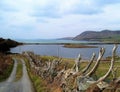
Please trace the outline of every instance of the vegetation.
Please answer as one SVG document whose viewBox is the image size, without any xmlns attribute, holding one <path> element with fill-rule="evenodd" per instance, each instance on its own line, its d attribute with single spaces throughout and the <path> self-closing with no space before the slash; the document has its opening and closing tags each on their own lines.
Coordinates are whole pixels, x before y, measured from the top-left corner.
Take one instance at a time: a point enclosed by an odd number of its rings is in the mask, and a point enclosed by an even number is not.
<svg viewBox="0 0 120 92">
<path fill-rule="evenodd" d="M 24 59 L 26 63 L 27 68 L 29 76 L 30 76 L 31 80 L 36 91 L 37 92 L 50 92 L 51 89 L 56 89 L 54 88 L 55 86 L 55 84 L 53 88 L 53 86 L 51 87 L 52 86 L 48 84 L 47 81 L 42 78 L 34 73 L 30 68 L 30 65 L 28 60 L 25 56 Z M 37 58 L 41 60 L 43 62 L 45 62 L 49 60 L 51 61 L 55 59 L 58 59 L 58 57 L 50 56 L 41 56 L 37 55 Z M 70 59 L 64 58 L 65 59 L 61 59 L 63 60 L 62 65 L 65 65 L 63 64 L 68 63 L 68 67 L 72 67 L 72 66 L 74 63 L 74 59 Z M 23 56 L 22 57 L 23 59 Z"/>
<path fill-rule="evenodd" d="M 33 75 L 35 74 L 31 72 L 29 72 L 29 74 L 33 83 L 34 86 L 36 90 L 36 92 L 48 92 L 47 85 L 46 81 L 42 79 L 42 78 L 37 75 Z"/>
<path fill-rule="evenodd" d="M 97 46 L 87 45 L 74 44 L 65 44 L 64 47 L 69 48 L 97 48 Z"/>
<path fill-rule="evenodd" d="M 37 92 L 59 92 L 58 90 L 60 89 L 55 85 L 57 84 L 53 82 L 52 84 L 48 82 L 50 81 L 48 80 L 47 80 L 42 77 L 41 77 L 32 70 L 35 70 L 30 67 L 30 61 L 29 63 L 30 58 L 23 55 L 18 55 L 18 58 L 23 58 L 25 60 L 28 72 L 34 87 L 36 91 Z M 93 79 L 97 79 L 96 80 L 105 74 L 108 70 L 110 66 L 110 63 L 111 57 L 107 57 L 107 58 L 101 61 L 98 68 L 97 67 L 97 71 L 91 76 L 95 78 Z M 35 58 L 38 62 L 39 60 L 43 63 L 41 64 L 44 64 L 44 62 L 48 62 L 48 61 L 52 62 L 55 59 L 59 59 L 58 57 L 48 56 L 33 55 L 32 59 L 33 58 Z M 62 61 L 62 63 L 58 67 L 60 70 L 64 68 L 63 67 L 66 63 L 67 65 L 67 69 L 71 68 L 75 62 L 74 61 L 76 60 L 72 59 L 63 58 Z M 120 65 L 119 67 L 120 63 L 120 58 L 118 57 L 116 57 L 116 61 L 114 66 L 115 67 L 113 68 L 118 67 L 117 71 L 116 72 L 116 77 L 119 77 L 120 75 Z M 89 63 L 86 61 L 81 61 L 80 66 L 80 71 Z M 106 80 L 107 82 L 111 81 L 112 78 L 113 80 L 113 75 L 111 74 Z M 94 66 L 95 62 L 94 61 L 92 65 L 91 65 L 90 69 Z M 56 81 L 57 83 L 57 80 Z"/>
<path fill-rule="evenodd" d="M 0 38 L 0 81 L 2 81 L 6 79 L 7 77 L 8 79 L 8 75 L 9 77 L 13 67 L 13 61 L 10 55 L 4 54 L 9 52 L 8 51 L 11 49 L 9 48 L 16 47 L 18 45 L 22 44 L 10 39 L 6 39 Z"/>
<path fill-rule="evenodd" d="M 51 84 L 46 80 L 42 78 L 33 72 L 30 68 L 30 66 L 28 61 L 26 58 L 27 67 L 28 65 L 29 74 L 33 83 L 34 86 L 36 90 L 36 92 L 60 92 L 57 90 L 60 90 L 56 88 L 56 84 L 52 83 L 54 84 Z M 97 70 L 93 76 L 91 76 L 97 79 L 104 75 L 108 70 L 110 66 L 110 57 L 101 61 L 99 66 Z M 58 66 L 63 68 L 63 67 L 67 62 L 67 69 L 72 67 L 74 63 L 74 59 L 69 59 L 63 58 L 62 60 L 62 64 L 59 65 L 61 66 Z M 59 59 L 56 57 L 44 56 L 40 56 L 38 55 L 34 57 L 38 59 L 37 60 L 39 59 L 43 62 L 47 62 L 48 60 Z M 119 67 L 120 63 L 120 59 L 118 58 L 117 58 L 115 63 L 114 68 L 117 67 L 118 67 L 116 74 L 117 74 L 116 77 L 119 77 L 120 75 L 120 71 L 119 73 L 120 69 Z M 88 63 L 89 62 L 83 61 L 80 63 L 80 70 L 82 70 Z M 111 75 L 105 80 L 109 82 L 113 77 L 112 73 Z M 94 66 L 95 62 L 93 62 L 93 63 L 90 68 L 90 69 Z"/>
<path fill-rule="evenodd" d="M 96 41 L 109 42 L 114 43 L 115 42 L 119 43 L 120 41 L 120 31 L 116 30 L 116 31 L 107 30 L 103 30 L 101 31 L 86 31 L 80 34 L 73 38 L 73 40 L 83 40 L 92 41 Z"/>
<path fill-rule="evenodd" d="M 49 92 L 47 88 L 47 84 L 45 80 L 43 80 L 40 76 L 36 75 L 35 75 L 33 71 L 31 71 L 29 62 L 27 58 L 23 56 L 20 57 L 24 58 L 27 68 L 28 73 L 32 82 L 36 92 Z M 47 56 L 44 56 L 43 59 L 46 60 L 47 58 Z M 50 57 L 49 59 L 53 58 L 54 57 Z M 49 56 L 48 55 L 48 57 L 49 57 Z"/>
<path fill-rule="evenodd" d="M 13 61 L 10 56 L 2 54 L 1 52 L 0 55 L 0 82 L 6 80 L 10 75 L 13 68 Z"/>
<path fill-rule="evenodd" d="M 19 59 L 18 62 L 17 68 L 15 81 L 18 81 L 22 76 L 23 71 L 22 73 L 23 68 L 22 70 L 23 65 L 22 67 L 22 63 Z"/>
<path fill-rule="evenodd" d="M 93 76 L 97 77 L 95 78 L 97 79 L 104 75 L 108 70 L 110 66 L 110 61 L 104 61 L 100 62 L 100 64 L 96 72 Z M 119 73 L 120 69 L 120 60 L 116 61 L 118 62 L 115 62 L 114 68 L 118 67 L 117 72 L 116 78 L 117 77 L 119 77 L 120 75 L 120 71 Z M 83 62 L 82 61 L 80 70 L 84 68 L 88 63 L 89 62 Z M 113 77 L 112 73 L 106 81 L 110 81 Z M 92 68 L 95 63 L 94 61 L 91 67 Z"/>
<path fill-rule="evenodd" d="M 10 50 L 10 48 L 15 47 L 22 44 L 23 43 L 19 43 L 15 41 L 10 39 L 6 39 L 0 38 L 0 52 L 6 52 Z"/>
<path fill-rule="evenodd" d="M 120 41 L 120 35 L 114 35 L 114 36 L 102 38 L 101 41 L 106 42 L 114 42 L 119 43 Z"/>
</svg>

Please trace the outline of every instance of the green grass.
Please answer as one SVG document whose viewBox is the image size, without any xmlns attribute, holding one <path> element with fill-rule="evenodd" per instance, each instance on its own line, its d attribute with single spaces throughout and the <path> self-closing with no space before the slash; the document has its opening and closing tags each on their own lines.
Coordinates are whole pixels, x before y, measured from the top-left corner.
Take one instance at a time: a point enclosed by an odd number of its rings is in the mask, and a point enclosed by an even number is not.
<svg viewBox="0 0 120 92">
<path fill-rule="evenodd" d="M 17 68 L 15 81 L 18 81 L 22 76 L 22 66 L 23 68 L 22 63 L 19 59 L 18 62 Z"/>
<path fill-rule="evenodd" d="M 39 76 L 34 74 L 30 69 L 30 65 L 28 59 L 24 58 L 27 68 L 28 73 L 31 80 L 35 89 L 35 92 L 50 92 L 46 90 L 48 90 L 46 86 L 47 85 L 45 81 L 46 80 L 44 80 Z M 45 57 L 47 56 L 43 57 L 45 59 L 48 57 Z"/>
<path fill-rule="evenodd" d="M 31 73 L 29 73 L 32 81 L 36 90 L 36 92 L 48 92 L 47 89 L 48 91 L 47 86 L 45 80 L 44 80 L 40 77 L 36 75 L 34 75 L 34 74 L 30 72 Z"/>
<path fill-rule="evenodd" d="M 95 74 L 97 78 L 97 79 L 103 76 L 108 70 L 110 66 L 110 62 L 104 61 L 102 62 L 100 62 L 99 66 L 95 73 Z M 119 67 L 117 71 L 117 77 L 120 77 L 120 71 L 119 73 L 120 69 L 120 61 L 116 61 L 118 62 L 115 62 L 114 67 Z M 82 62 L 81 65 L 81 69 L 79 70 L 82 70 L 87 64 L 87 62 Z M 110 81 L 113 77 L 111 73 L 110 75 L 106 80 L 106 81 Z M 91 69 L 95 63 L 95 61 L 90 68 Z M 93 74 L 93 76 L 94 76 L 94 75 Z"/>
<path fill-rule="evenodd" d="M 103 38 L 102 37 L 101 41 L 106 42 L 120 42 L 120 35 L 114 35 L 114 36 Z"/>
</svg>

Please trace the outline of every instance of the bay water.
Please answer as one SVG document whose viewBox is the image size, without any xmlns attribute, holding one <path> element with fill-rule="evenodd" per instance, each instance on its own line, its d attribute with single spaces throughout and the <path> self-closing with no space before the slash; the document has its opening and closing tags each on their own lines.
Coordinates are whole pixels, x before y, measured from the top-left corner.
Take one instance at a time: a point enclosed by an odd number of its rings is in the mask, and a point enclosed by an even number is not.
<svg viewBox="0 0 120 92">
<path fill-rule="evenodd" d="M 112 55 L 112 49 L 114 45 L 115 44 L 101 44 L 93 45 L 91 46 L 96 46 L 99 48 L 66 48 L 62 46 L 64 45 L 49 44 L 46 45 L 39 41 L 39 43 L 42 43 L 40 44 L 36 44 L 26 45 L 22 45 L 11 49 L 11 52 L 16 53 L 22 53 L 24 51 L 31 51 L 35 53 L 36 54 L 40 55 L 55 56 L 65 58 L 76 58 L 80 53 L 82 57 L 82 59 L 90 59 L 90 56 L 91 58 L 93 52 L 96 53 L 97 57 L 98 55 L 98 53 L 101 47 L 104 47 L 105 48 L 105 52 L 104 57 L 107 57 Z M 117 53 L 116 53 L 119 57 L 120 55 L 120 45 L 118 45 Z M 50 42 L 49 43 L 58 43 L 58 42 L 61 43 L 61 41 L 52 41 Z M 71 43 L 82 43 L 77 41 L 76 41 L 72 41 Z M 65 42 L 68 43 L 66 42 L 70 43 L 70 40 L 68 41 L 64 41 L 65 44 Z M 46 41 L 47 42 L 43 41 L 44 43 L 48 43 L 48 42 Z M 33 42 L 30 43 L 36 42 L 35 43 L 38 41 L 35 42 L 34 40 Z M 82 42 L 84 43 L 86 42 L 84 41 Z"/>
</svg>

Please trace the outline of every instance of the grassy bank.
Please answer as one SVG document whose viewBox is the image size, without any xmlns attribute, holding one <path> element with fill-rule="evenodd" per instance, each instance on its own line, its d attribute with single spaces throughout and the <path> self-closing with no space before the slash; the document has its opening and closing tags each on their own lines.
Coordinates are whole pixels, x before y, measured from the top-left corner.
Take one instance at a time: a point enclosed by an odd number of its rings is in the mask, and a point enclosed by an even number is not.
<svg viewBox="0 0 120 92">
<path fill-rule="evenodd" d="M 34 87 L 36 92 L 51 92 L 51 89 L 54 89 L 54 87 L 50 88 L 52 87 L 48 84 L 46 83 L 48 82 L 39 76 L 34 74 L 32 70 L 31 72 L 30 65 L 28 59 L 24 58 L 24 59 L 26 62 L 28 72 Z M 54 59 L 58 59 L 58 57 L 50 56 L 39 56 L 36 58 L 40 58 L 42 61 L 43 62 L 50 60 L 51 61 Z M 73 61 L 75 60 L 71 59 L 69 59 L 65 58 L 61 60 L 63 61 L 62 64 L 63 65 L 66 63 L 68 63 L 68 67 L 73 67 L 71 66 L 75 63 Z"/>
<path fill-rule="evenodd" d="M 3 71 L 5 73 L 0 74 L 0 82 L 1 82 L 7 79 L 10 75 L 12 71 L 13 67 L 13 63 L 11 64 L 7 67 L 8 68 Z"/>
<path fill-rule="evenodd" d="M 22 63 L 20 60 L 17 60 L 18 62 L 17 68 L 15 81 L 18 81 L 22 76 L 23 72 L 22 71 L 22 66 L 23 68 Z"/>
<path fill-rule="evenodd" d="M 14 63 L 11 57 L 7 55 L 5 55 L 1 53 L 0 54 L 0 82 L 6 80 L 10 75 L 12 71 L 13 67 L 13 63 Z"/>
<path fill-rule="evenodd" d="M 31 80 L 35 89 L 35 92 L 49 92 L 47 88 L 47 84 L 45 80 L 43 80 L 40 76 L 36 75 L 31 71 L 29 62 L 27 58 L 23 57 L 21 58 L 24 58 L 27 68 L 28 73 Z"/>
<path fill-rule="evenodd" d="M 34 87 L 36 90 L 36 92 L 54 92 L 49 90 L 54 89 L 55 85 L 54 86 L 50 86 L 50 84 L 47 84 L 47 81 L 43 79 L 39 76 L 34 74 L 33 71 L 31 71 L 29 62 L 27 58 L 25 56 L 24 59 L 26 62 L 28 72 L 31 79 L 33 83 Z M 103 76 L 108 70 L 110 66 L 110 60 L 106 61 L 101 61 L 97 70 L 93 76 L 93 77 L 97 79 Z M 63 66 L 66 62 L 68 66 L 68 68 L 71 68 L 72 67 L 74 63 L 74 59 L 70 59 L 64 58 L 63 57 L 62 62 L 60 66 Z M 45 62 L 49 60 L 53 60 L 53 59 L 58 57 L 43 56 L 39 56 L 36 58 L 40 58 L 43 62 Z M 119 77 L 120 75 L 120 71 L 119 73 L 120 69 L 120 61 L 118 58 L 115 63 L 114 67 L 119 67 L 117 71 L 116 72 L 116 77 Z M 85 66 L 89 63 L 85 61 L 82 61 L 80 64 L 80 72 L 84 67 L 85 69 Z M 113 77 L 112 74 L 105 80 L 109 82 L 112 78 Z M 95 63 L 94 61 L 93 63 L 89 70 L 92 69 Z"/>
<path fill-rule="evenodd" d="M 50 92 L 48 90 L 46 81 L 44 80 L 39 76 L 34 74 L 35 73 L 29 72 L 30 77 L 33 83 L 34 87 L 36 91 L 37 92 Z"/>
</svg>

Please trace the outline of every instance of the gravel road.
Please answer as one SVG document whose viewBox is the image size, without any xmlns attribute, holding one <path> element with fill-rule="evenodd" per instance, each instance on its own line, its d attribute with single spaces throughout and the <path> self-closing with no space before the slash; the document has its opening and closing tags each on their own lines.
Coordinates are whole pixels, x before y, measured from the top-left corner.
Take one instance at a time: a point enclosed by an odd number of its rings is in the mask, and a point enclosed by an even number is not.
<svg viewBox="0 0 120 92">
<path fill-rule="evenodd" d="M 22 77 L 19 81 L 15 82 L 15 80 L 14 82 L 17 68 L 17 59 L 14 59 L 15 63 L 14 61 L 14 67 L 12 72 L 9 78 L 5 81 L 0 83 L 0 92 L 34 92 L 34 90 L 29 77 L 27 72 L 25 63 L 23 59 L 21 59 L 21 60 L 23 67 L 23 73 Z"/>
</svg>

